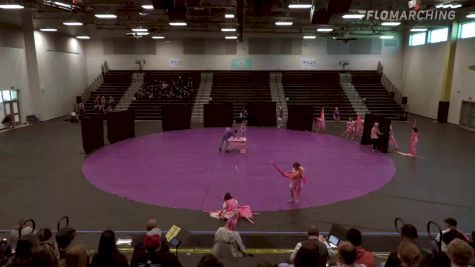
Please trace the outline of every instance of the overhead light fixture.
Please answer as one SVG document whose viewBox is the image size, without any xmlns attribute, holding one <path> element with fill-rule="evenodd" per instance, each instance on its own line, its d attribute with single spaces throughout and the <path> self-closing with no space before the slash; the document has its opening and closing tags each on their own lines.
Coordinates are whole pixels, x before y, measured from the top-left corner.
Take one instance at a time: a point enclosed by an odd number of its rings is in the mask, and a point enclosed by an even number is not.
<svg viewBox="0 0 475 267">
<path fill-rule="evenodd" d="M 117 15 L 113 14 L 95 14 L 95 17 L 101 19 L 116 19 L 117 17 Z"/>
<path fill-rule="evenodd" d="M 463 5 L 459 3 L 455 3 L 457 4 L 451 4 L 451 8 L 454 9 L 456 9 L 462 7 Z"/>
<path fill-rule="evenodd" d="M 63 8 L 72 9 L 72 6 L 73 5 L 64 3 L 56 1 L 54 2 L 53 2 L 56 6 L 63 7 Z"/>
<path fill-rule="evenodd" d="M 57 29 L 53 28 L 41 28 L 40 31 L 47 32 L 57 32 Z"/>
<path fill-rule="evenodd" d="M 331 32 L 334 30 L 331 28 L 319 28 L 318 27 L 317 32 Z"/>
<path fill-rule="evenodd" d="M 229 40 L 233 40 L 238 39 L 238 36 L 225 36 L 225 39 Z"/>
<path fill-rule="evenodd" d="M 236 29 L 234 28 L 222 28 L 221 31 L 224 32 L 236 32 Z"/>
<path fill-rule="evenodd" d="M 169 22 L 169 25 L 172 26 L 187 26 L 187 23 L 185 22 Z"/>
<path fill-rule="evenodd" d="M 152 39 L 164 39 L 167 37 L 161 36 L 152 36 Z"/>
<path fill-rule="evenodd" d="M 314 35 L 307 35 L 302 37 L 304 38 L 302 39 L 314 39 L 318 38 Z"/>
<path fill-rule="evenodd" d="M 402 23 L 400 22 L 382 22 L 381 25 L 384 26 L 398 26 Z"/>
<path fill-rule="evenodd" d="M 414 28 L 410 29 L 410 32 L 425 32 L 429 29 L 425 28 Z"/>
<path fill-rule="evenodd" d="M 63 25 L 68 26 L 81 26 L 84 24 L 81 22 L 77 22 L 72 21 L 68 22 L 63 22 Z"/>
<path fill-rule="evenodd" d="M 379 37 L 381 38 L 379 39 L 392 39 L 395 37 L 391 35 L 383 35 Z"/>
<path fill-rule="evenodd" d="M 344 19 L 361 19 L 365 17 L 365 15 L 363 14 L 353 13 L 349 13 L 351 14 L 345 14 L 341 17 Z"/>
<path fill-rule="evenodd" d="M 141 7 L 144 9 L 150 10 L 154 9 L 153 5 L 142 5 Z"/>
<path fill-rule="evenodd" d="M 76 36 L 77 39 L 82 39 L 86 40 L 90 39 L 90 37 L 85 35 L 80 35 L 82 36 Z"/>
<path fill-rule="evenodd" d="M 134 32 L 135 35 L 140 36 L 145 36 L 151 34 L 148 32 Z"/>
<path fill-rule="evenodd" d="M 289 3 L 288 8 L 293 9 L 307 9 L 312 8 L 312 4 L 302 4 L 296 3 L 298 4 L 290 4 Z"/>
<path fill-rule="evenodd" d="M 234 14 L 228 13 L 229 14 L 225 14 L 225 18 L 229 19 L 233 19 L 235 16 Z"/>
<path fill-rule="evenodd" d="M 22 9 L 24 8 L 24 6 L 17 4 L 0 4 L 0 8 L 3 9 L 13 10 Z"/>
<path fill-rule="evenodd" d="M 148 29 L 144 28 L 132 28 L 131 30 L 134 32 L 148 32 Z"/>
<path fill-rule="evenodd" d="M 475 18 L 475 13 L 471 13 L 473 14 L 469 14 L 465 17 L 468 18 Z"/>
<path fill-rule="evenodd" d="M 293 24 L 293 22 L 289 21 L 279 21 L 275 22 L 275 25 L 278 26 L 292 26 Z"/>
</svg>

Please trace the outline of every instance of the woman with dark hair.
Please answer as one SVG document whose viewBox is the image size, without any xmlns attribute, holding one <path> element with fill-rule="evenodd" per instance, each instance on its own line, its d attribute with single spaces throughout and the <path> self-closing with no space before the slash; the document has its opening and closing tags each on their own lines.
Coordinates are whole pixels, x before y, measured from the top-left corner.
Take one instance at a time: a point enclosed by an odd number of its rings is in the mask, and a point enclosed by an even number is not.
<svg viewBox="0 0 475 267">
<path fill-rule="evenodd" d="M 101 235 L 98 248 L 98 252 L 94 256 L 90 266 L 93 267 L 99 267 L 103 266 L 114 267 L 120 267 L 129 266 L 127 260 L 125 256 L 119 252 L 116 246 L 115 233 L 111 230 L 105 230 Z"/>
<path fill-rule="evenodd" d="M 20 237 L 17 241 L 16 246 L 16 250 L 15 255 L 12 259 L 8 266 L 9 267 L 28 267 L 33 266 L 33 253 L 37 246 L 37 241 L 36 236 L 32 235 L 26 235 Z"/>
<path fill-rule="evenodd" d="M 39 242 L 39 246 L 35 253 L 33 258 L 35 267 L 56 267 L 59 265 L 58 260 L 58 256 L 56 252 L 57 251 L 56 247 L 54 243 L 51 239 L 52 238 L 52 234 L 51 230 L 47 228 L 44 228 L 39 230 L 36 234 Z"/>
<path fill-rule="evenodd" d="M 226 224 L 227 228 L 233 231 L 236 231 L 236 226 L 238 222 L 240 214 L 239 211 L 239 206 L 237 200 L 233 198 L 229 192 L 228 192 L 224 195 L 224 199 L 223 208 L 220 213 L 219 216 L 227 221 Z"/>
<path fill-rule="evenodd" d="M 300 201 L 300 195 L 302 188 L 302 181 L 304 178 L 303 174 L 304 170 L 302 166 L 301 166 L 299 162 L 294 162 L 292 171 L 288 172 L 283 172 L 282 174 L 286 177 L 290 179 L 290 185 L 289 183 L 291 198 L 288 203 L 295 203 L 293 202 L 299 203 Z"/>
</svg>

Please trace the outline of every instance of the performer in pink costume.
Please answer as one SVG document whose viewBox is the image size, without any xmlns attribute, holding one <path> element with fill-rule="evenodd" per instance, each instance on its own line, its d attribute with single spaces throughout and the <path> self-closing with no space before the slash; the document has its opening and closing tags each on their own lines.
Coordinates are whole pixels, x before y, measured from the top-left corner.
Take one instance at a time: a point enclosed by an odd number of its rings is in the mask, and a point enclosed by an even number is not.
<svg viewBox="0 0 475 267">
<path fill-rule="evenodd" d="M 344 134 L 346 139 L 350 138 L 352 139 L 354 138 L 355 128 L 355 120 L 354 122 L 352 118 L 348 118 L 350 119 L 346 122 L 346 130 L 342 133 L 342 137 Z"/>
<path fill-rule="evenodd" d="M 290 179 L 290 185 L 289 183 L 291 198 L 288 203 L 292 203 L 294 202 L 299 203 L 300 201 L 300 196 L 302 189 L 303 185 L 302 184 L 304 178 L 303 174 L 304 172 L 304 168 L 298 162 L 294 162 L 292 171 L 283 173 L 282 174 Z"/>
<path fill-rule="evenodd" d="M 359 137 L 361 137 L 363 133 L 364 127 L 364 121 L 361 114 L 358 114 L 358 116 L 356 122 L 356 135 Z"/>
<path fill-rule="evenodd" d="M 226 219 L 226 227 L 232 231 L 236 231 L 236 227 L 240 216 L 239 206 L 237 200 L 233 198 L 232 197 L 230 193 L 229 192 L 225 194 L 224 199 L 223 208 L 221 212 L 219 214 L 220 217 Z"/>
<path fill-rule="evenodd" d="M 393 145 L 395 150 L 395 151 L 399 151 L 399 146 L 394 135 L 393 128 L 392 130 L 392 125 L 390 125 L 389 138 L 389 143 Z"/>
<path fill-rule="evenodd" d="M 418 129 L 415 127 L 413 127 L 411 133 L 409 145 L 409 152 L 410 156 L 415 157 L 417 156 L 417 150 L 416 148 L 418 140 Z"/>
<path fill-rule="evenodd" d="M 316 123 L 316 131 L 317 133 L 321 131 L 325 130 L 325 119 L 324 108 L 322 108 L 320 115 L 320 117 L 316 118 L 315 125 Z"/>
</svg>

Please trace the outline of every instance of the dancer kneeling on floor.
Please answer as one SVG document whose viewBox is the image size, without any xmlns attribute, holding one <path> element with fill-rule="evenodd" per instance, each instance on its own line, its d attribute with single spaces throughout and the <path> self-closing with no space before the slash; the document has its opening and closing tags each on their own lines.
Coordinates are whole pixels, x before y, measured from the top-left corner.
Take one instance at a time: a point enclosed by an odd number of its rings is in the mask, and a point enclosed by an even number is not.
<svg viewBox="0 0 475 267">
<path fill-rule="evenodd" d="M 239 207 L 238 203 L 236 199 L 232 198 L 231 194 L 229 192 L 224 195 L 224 199 L 223 208 L 221 212 L 219 213 L 219 217 L 225 219 L 226 221 L 226 227 L 232 231 L 236 231 L 236 227 L 240 216 Z"/>
</svg>

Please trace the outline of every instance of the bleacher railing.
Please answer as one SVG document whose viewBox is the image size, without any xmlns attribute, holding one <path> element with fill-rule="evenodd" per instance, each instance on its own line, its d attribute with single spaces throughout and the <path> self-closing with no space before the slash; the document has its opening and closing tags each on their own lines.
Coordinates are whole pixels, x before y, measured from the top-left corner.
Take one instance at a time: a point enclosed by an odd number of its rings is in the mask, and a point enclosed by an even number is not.
<svg viewBox="0 0 475 267">
<path fill-rule="evenodd" d="M 402 94 L 398 89 L 384 73 L 382 73 L 381 78 L 381 82 L 387 91 L 394 94 L 394 100 L 399 104 L 401 104 L 402 100 Z"/>
<path fill-rule="evenodd" d="M 82 94 L 82 98 L 84 103 L 90 96 L 90 93 L 93 91 L 97 90 L 104 81 L 104 74 L 108 72 L 109 70 L 107 63 L 108 62 L 104 62 L 101 66 L 101 72 L 86 88 Z"/>
</svg>

